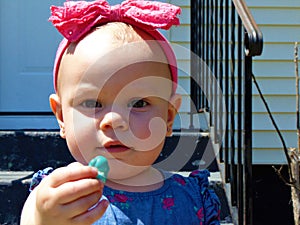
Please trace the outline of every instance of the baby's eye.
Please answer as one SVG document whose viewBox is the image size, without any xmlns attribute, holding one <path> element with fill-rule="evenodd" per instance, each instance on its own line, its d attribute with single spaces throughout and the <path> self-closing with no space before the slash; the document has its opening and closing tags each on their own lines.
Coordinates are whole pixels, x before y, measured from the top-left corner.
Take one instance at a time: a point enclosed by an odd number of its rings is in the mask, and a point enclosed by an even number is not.
<svg viewBox="0 0 300 225">
<path fill-rule="evenodd" d="M 149 106 L 149 103 L 142 99 L 137 99 L 139 100 L 134 100 L 129 103 L 128 106 L 128 107 L 133 108 L 142 108 L 147 106 L 148 104 Z"/>
<path fill-rule="evenodd" d="M 99 102 L 95 100 L 87 100 L 83 102 L 82 101 L 81 106 L 83 106 L 85 108 L 101 108 L 102 106 L 103 105 Z"/>
</svg>

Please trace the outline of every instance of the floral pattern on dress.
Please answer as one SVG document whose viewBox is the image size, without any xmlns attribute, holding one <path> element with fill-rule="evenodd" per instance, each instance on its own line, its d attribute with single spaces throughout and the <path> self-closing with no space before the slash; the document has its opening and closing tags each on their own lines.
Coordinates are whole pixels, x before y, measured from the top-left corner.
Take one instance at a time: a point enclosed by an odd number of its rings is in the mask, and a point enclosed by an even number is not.
<svg viewBox="0 0 300 225">
<path fill-rule="evenodd" d="M 194 208 L 196 212 L 196 214 L 200 221 L 199 225 L 203 225 L 204 219 L 204 215 L 205 217 L 204 212 L 204 211 L 203 207 L 199 209 L 195 206 Z"/>
<path fill-rule="evenodd" d="M 122 193 L 113 193 L 112 191 L 111 195 L 106 196 L 111 203 L 115 203 L 119 205 L 120 207 L 120 208 L 124 209 L 128 209 L 130 206 L 130 202 L 134 200 L 133 199 L 129 197 Z"/>
<path fill-rule="evenodd" d="M 168 212 L 170 214 L 172 214 L 172 208 L 174 207 L 175 203 L 174 198 L 171 196 L 167 196 L 163 198 L 162 197 L 161 203 L 162 201 L 162 208 Z"/>
<path fill-rule="evenodd" d="M 195 170 L 191 172 L 190 176 L 196 176 L 201 174 L 201 172 L 204 172 L 199 170 Z"/>
<path fill-rule="evenodd" d="M 181 185 L 184 186 L 186 185 L 186 182 L 184 178 L 182 177 L 178 177 L 180 176 L 176 177 L 178 176 L 174 177 L 174 180 Z"/>
</svg>

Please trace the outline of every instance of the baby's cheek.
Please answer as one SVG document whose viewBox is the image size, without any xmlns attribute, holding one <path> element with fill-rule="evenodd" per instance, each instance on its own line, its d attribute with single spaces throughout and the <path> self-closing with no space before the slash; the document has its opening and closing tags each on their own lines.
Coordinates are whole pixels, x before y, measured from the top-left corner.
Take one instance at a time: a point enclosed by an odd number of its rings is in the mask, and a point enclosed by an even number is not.
<svg viewBox="0 0 300 225">
<path fill-rule="evenodd" d="M 142 140 L 145 139 L 149 138 L 151 135 L 151 130 L 149 124 L 150 123 L 149 119 L 141 119 L 141 120 L 134 122 L 133 121 L 130 125 L 130 129 L 133 135 L 137 138 Z"/>
<path fill-rule="evenodd" d="M 70 152 L 76 161 L 82 163 L 83 165 L 87 165 L 87 162 L 81 152 L 77 147 L 78 146 L 74 146 L 74 148 L 73 146 L 71 150 L 70 148 Z"/>
<path fill-rule="evenodd" d="M 70 151 L 73 157 L 79 162 L 85 165 L 89 162 L 90 158 L 89 159 L 89 155 L 97 145 L 97 131 L 93 122 L 94 121 L 84 120 L 77 120 L 79 121 L 74 121 L 73 126 L 69 132 L 69 134 L 67 138 L 67 143 Z"/>
<path fill-rule="evenodd" d="M 83 164 L 87 164 L 86 163 L 83 156 L 82 156 L 78 143 L 79 143 L 77 139 L 76 138 L 75 134 L 72 130 L 74 129 L 70 130 L 67 130 L 66 133 L 66 140 L 67 146 L 69 150 L 69 151 L 75 160 Z"/>
<path fill-rule="evenodd" d="M 131 131 L 135 138 L 131 138 L 135 141 L 134 142 L 133 146 L 135 146 L 137 150 L 148 151 L 155 149 L 159 146 L 160 146 L 162 142 L 164 142 L 166 135 L 166 124 L 162 119 L 157 117 L 152 120 L 141 121 L 139 125 L 134 126 Z"/>
</svg>

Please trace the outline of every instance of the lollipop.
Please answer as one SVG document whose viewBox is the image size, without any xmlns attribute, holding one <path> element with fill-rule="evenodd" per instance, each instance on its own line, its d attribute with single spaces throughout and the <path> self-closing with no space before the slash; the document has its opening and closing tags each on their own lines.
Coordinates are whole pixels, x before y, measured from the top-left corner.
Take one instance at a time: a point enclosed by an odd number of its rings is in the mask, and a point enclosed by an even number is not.
<svg viewBox="0 0 300 225">
<path fill-rule="evenodd" d="M 109 171 L 109 167 L 108 162 L 106 158 L 102 156 L 98 156 L 94 158 L 89 162 L 89 166 L 96 167 L 98 170 L 98 174 L 96 178 L 100 180 L 104 183 L 106 182 L 107 176 Z"/>
</svg>

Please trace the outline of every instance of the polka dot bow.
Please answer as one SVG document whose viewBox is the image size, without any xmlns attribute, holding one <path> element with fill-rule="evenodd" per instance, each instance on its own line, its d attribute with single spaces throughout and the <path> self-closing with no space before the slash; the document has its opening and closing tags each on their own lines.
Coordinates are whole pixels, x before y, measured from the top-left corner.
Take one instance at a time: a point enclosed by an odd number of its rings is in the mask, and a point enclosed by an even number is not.
<svg viewBox="0 0 300 225">
<path fill-rule="evenodd" d="M 168 29 L 173 25 L 179 25 L 179 20 L 177 16 L 181 11 L 179 7 L 166 3 L 154 1 L 130 0 L 125 1 L 118 5 L 110 6 L 106 0 L 97 0 L 92 2 L 80 1 L 68 1 L 64 3 L 64 6 L 51 6 L 51 16 L 49 19 L 62 35 L 70 42 L 75 42 L 81 39 L 86 33 L 90 31 L 92 27 L 110 22 L 122 22 L 127 23 L 145 30 L 164 29 Z"/>
</svg>

